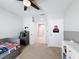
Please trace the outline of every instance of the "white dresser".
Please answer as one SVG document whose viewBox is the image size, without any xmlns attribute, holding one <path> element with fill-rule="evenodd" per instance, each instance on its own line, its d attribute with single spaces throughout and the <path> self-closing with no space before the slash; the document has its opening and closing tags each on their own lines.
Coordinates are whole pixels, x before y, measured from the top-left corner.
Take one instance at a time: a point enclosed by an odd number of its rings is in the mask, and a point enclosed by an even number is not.
<svg viewBox="0 0 79 59">
<path fill-rule="evenodd" d="M 79 44 L 75 42 L 68 41 L 64 41 L 63 43 L 65 47 L 66 46 L 67 53 L 64 54 L 66 54 L 66 58 L 64 59 L 79 59 Z"/>
</svg>

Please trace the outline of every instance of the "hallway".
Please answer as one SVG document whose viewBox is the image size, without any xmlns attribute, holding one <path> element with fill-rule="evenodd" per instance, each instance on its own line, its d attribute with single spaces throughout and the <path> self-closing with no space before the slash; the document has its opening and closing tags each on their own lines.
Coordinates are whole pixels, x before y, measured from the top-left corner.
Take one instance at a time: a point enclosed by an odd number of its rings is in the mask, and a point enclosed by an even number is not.
<svg viewBox="0 0 79 59">
<path fill-rule="evenodd" d="M 23 52 L 15 59 L 62 59 L 61 56 L 61 48 L 57 48 L 51 47 L 53 48 L 48 48 L 47 45 L 43 44 L 36 44 L 29 46 L 24 49 Z"/>
<path fill-rule="evenodd" d="M 46 44 L 46 29 L 44 24 L 38 24 L 38 28 L 37 37 L 37 41 L 36 39 L 37 43 L 41 43 Z"/>
</svg>

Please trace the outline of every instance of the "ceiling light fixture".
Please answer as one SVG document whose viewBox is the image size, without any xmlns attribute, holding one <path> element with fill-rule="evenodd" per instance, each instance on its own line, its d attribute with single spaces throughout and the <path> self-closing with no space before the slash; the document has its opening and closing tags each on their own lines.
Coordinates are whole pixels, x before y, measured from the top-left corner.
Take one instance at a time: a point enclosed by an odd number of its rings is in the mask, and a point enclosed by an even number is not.
<svg viewBox="0 0 79 59">
<path fill-rule="evenodd" d="M 23 0 L 23 4 L 27 7 L 30 7 L 31 6 L 31 2 L 28 0 Z"/>
</svg>

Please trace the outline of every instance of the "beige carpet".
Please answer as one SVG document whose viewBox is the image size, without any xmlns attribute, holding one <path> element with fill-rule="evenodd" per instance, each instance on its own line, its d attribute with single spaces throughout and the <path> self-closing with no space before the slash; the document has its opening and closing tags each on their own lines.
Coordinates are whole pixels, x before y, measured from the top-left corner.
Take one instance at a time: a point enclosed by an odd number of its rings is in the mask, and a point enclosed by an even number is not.
<svg viewBox="0 0 79 59">
<path fill-rule="evenodd" d="M 43 44 L 35 44 L 24 48 L 23 52 L 15 59 L 62 59 L 61 54 L 61 48 L 57 48 L 53 47 L 52 48 L 48 48 L 47 45 Z"/>
</svg>

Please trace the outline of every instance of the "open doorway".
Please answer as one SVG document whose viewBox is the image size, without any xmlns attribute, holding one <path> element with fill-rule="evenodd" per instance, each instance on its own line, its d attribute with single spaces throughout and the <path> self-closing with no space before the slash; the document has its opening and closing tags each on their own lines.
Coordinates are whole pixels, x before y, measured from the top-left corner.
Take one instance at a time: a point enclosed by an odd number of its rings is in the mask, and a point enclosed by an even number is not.
<svg viewBox="0 0 79 59">
<path fill-rule="evenodd" d="M 39 43 L 47 44 L 46 43 L 46 36 L 45 38 L 46 34 L 46 31 L 45 24 L 38 24 L 38 25 L 37 29 L 38 27 L 37 32 L 37 38 L 36 42 Z"/>
</svg>

